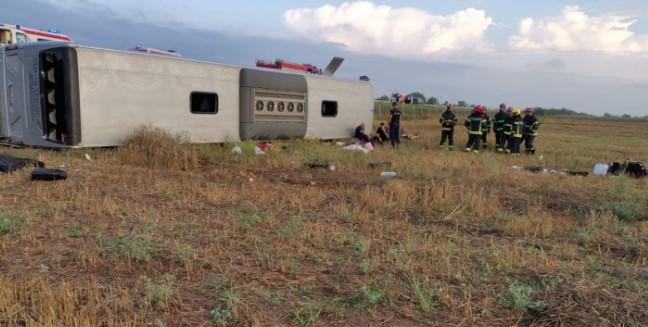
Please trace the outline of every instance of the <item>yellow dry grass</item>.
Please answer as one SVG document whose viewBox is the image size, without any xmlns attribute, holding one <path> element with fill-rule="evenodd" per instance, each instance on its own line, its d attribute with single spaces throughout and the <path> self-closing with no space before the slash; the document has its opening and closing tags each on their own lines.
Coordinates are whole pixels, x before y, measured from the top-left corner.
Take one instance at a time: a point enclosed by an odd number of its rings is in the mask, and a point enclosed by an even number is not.
<svg viewBox="0 0 648 327">
<path fill-rule="evenodd" d="M 253 155 L 253 143 L 243 143 L 245 154 L 236 157 L 221 145 L 183 145 L 177 137 L 149 129 L 140 130 L 123 148 L 53 152 L 37 150 L 1 150 L 16 155 L 37 157 L 51 166 L 64 165 L 71 175 L 68 181 L 53 183 L 30 183 L 28 170 L 0 177 L 0 326 L 206 326 L 459 325 L 496 326 L 528 325 L 543 326 L 639 326 L 648 320 L 646 266 L 648 262 L 648 223 L 644 214 L 648 209 L 648 182 L 622 178 L 574 177 L 526 173 L 509 167 L 538 164 L 538 157 L 514 158 L 490 152 L 475 155 L 438 149 L 439 129 L 435 118 L 404 121 L 404 128 L 421 136 L 396 151 L 383 147 L 368 156 L 344 151 L 332 144 L 304 141 L 275 141 L 278 150 L 260 158 Z M 545 120 L 537 145 L 547 167 L 590 170 L 594 163 L 631 158 L 648 161 L 648 123 L 553 118 Z M 385 181 L 367 163 L 390 160 L 399 178 Z M 307 161 L 329 162 L 337 167 L 336 172 L 305 168 Z M 457 143 L 465 142 L 465 135 L 458 129 Z"/>
</svg>

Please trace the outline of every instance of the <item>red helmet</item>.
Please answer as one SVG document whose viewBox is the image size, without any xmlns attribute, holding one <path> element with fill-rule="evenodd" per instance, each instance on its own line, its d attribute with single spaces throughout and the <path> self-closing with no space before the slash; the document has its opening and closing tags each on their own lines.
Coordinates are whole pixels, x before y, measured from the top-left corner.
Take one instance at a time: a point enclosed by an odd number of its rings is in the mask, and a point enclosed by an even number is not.
<svg viewBox="0 0 648 327">
<path fill-rule="evenodd" d="M 475 107 L 474 112 L 479 114 L 483 114 L 485 111 L 483 106 L 479 105 Z"/>
</svg>

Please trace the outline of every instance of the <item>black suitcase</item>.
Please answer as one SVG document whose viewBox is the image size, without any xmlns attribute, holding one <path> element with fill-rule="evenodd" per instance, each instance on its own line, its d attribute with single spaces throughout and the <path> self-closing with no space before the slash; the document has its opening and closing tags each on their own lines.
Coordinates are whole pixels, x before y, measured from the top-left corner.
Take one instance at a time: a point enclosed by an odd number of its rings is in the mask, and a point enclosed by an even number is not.
<svg viewBox="0 0 648 327">
<path fill-rule="evenodd" d="M 32 171 L 32 181 L 51 181 L 66 180 L 68 177 L 68 173 L 62 170 L 56 169 L 37 168 Z"/>
</svg>

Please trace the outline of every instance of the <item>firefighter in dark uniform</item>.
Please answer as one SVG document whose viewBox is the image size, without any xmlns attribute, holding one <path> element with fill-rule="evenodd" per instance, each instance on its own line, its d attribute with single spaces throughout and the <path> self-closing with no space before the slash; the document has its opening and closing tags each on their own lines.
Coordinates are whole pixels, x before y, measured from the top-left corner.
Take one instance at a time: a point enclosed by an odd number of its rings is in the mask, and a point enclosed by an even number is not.
<svg viewBox="0 0 648 327">
<path fill-rule="evenodd" d="M 501 104 L 497 113 L 494 117 L 493 128 L 495 133 L 496 141 L 496 148 L 498 152 L 503 152 L 505 148 L 505 144 L 506 142 L 504 138 L 505 136 L 504 131 L 504 127 L 508 118 L 506 111 L 506 104 Z"/>
<path fill-rule="evenodd" d="M 483 130 L 482 139 L 482 146 L 484 149 L 488 148 L 488 136 L 491 131 L 492 127 L 492 121 L 488 114 L 487 109 L 487 107 L 483 106 L 482 107 L 484 113 L 485 125 L 485 129 Z"/>
<path fill-rule="evenodd" d="M 448 105 L 446 109 L 439 120 L 442 126 L 442 134 L 440 144 L 443 147 L 447 139 L 448 143 L 448 150 L 452 151 L 454 148 L 454 129 L 458 121 L 456 116 L 451 105 Z"/>
<path fill-rule="evenodd" d="M 402 113 L 397 106 L 397 102 L 392 102 L 392 109 L 390 110 L 388 122 L 389 128 L 389 135 L 392 147 L 397 148 L 400 144 L 400 121 Z"/>
<path fill-rule="evenodd" d="M 507 116 L 504 123 L 503 134 L 504 134 L 503 139 L 502 146 L 506 153 L 510 153 L 511 152 L 510 147 L 511 149 L 512 139 L 512 113 L 513 109 L 514 108 L 510 107 L 505 111 Z"/>
<path fill-rule="evenodd" d="M 469 116 L 465 119 L 464 125 L 468 130 L 469 138 L 465 151 L 470 152 L 479 153 L 481 146 L 481 141 L 483 136 L 483 132 L 486 127 L 486 121 L 484 115 L 484 111 L 481 106 L 477 106 Z"/>
<path fill-rule="evenodd" d="M 534 144 L 535 139 L 537 136 L 540 123 L 536 117 L 532 108 L 527 108 L 525 111 L 525 116 L 523 120 L 524 126 L 524 138 L 526 154 L 531 155 L 535 154 L 536 150 Z"/>
<path fill-rule="evenodd" d="M 521 111 L 518 107 L 512 111 L 512 118 L 511 120 L 512 130 L 510 150 L 512 155 L 520 155 L 520 148 L 524 135 L 524 122 L 521 116 Z"/>
</svg>

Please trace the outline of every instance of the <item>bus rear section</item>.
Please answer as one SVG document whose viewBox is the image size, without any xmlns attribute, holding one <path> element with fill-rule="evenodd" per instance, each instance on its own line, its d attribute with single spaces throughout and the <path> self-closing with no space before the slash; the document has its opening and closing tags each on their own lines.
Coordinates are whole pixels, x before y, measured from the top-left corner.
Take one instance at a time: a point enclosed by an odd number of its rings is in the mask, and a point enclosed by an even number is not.
<svg viewBox="0 0 648 327">
<path fill-rule="evenodd" d="M 79 110 L 76 83 L 76 56 L 73 48 L 50 43 L 30 46 L 14 45 L 3 48 L 1 53 L 2 89 L 0 93 L 1 129 L 2 137 L 14 143 L 48 147 L 63 147 L 74 146 L 80 142 L 79 125 Z"/>
</svg>

